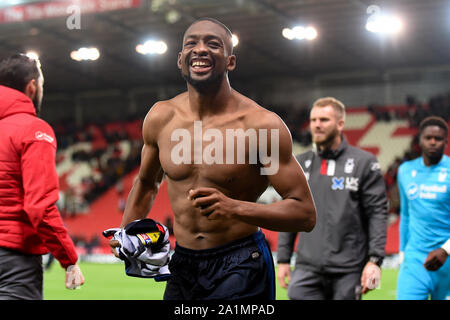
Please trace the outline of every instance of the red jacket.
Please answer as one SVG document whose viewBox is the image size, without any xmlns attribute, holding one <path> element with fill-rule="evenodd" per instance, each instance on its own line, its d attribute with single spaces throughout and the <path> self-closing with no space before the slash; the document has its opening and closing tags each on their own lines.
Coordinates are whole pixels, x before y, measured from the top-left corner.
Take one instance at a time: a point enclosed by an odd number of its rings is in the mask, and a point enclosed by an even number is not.
<svg viewBox="0 0 450 320">
<path fill-rule="evenodd" d="M 28 254 L 40 255 L 51 252 L 64 268 L 77 262 L 78 257 L 73 243 L 66 230 L 56 205 L 59 188 L 55 162 L 56 148 L 56 139 L 52 128 L 44 121 L 37 117 L 34 106 L 31 100 L 21 92 L 4 86 L 0 86 L 0 247 L 9 248 Z"/>
</svg>

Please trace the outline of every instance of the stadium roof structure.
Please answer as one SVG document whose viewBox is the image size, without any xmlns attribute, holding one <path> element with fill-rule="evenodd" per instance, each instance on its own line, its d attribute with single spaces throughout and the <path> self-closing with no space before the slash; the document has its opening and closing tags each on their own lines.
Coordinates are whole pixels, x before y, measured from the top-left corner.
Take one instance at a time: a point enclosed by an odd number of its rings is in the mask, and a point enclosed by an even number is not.
<svg viewBox="0 0 450 320">
<path fill-rule="evenodd" d="M 238 67 L 229 77 L 245 82 L 280 77 L 293 77 L 316 83 L 377 82 L 416 79 L 437 75 L 450 78 L 450 2 L 442 0 L 408 0 L 386 1 L 351 0 L 120 0 L 108 1 L 94 0 L 89 3 L 121 3 L 130 4 L 131 8 L 116 10 L 94 10 L 80 14 L 80 29 L 71 29 L 66 26 L 69 14 L 38 19 L 19 19 L 14 22 L 5 21 L 0 14 L 0 58 L 5 57 L 13 52 L 33 50 L 39 53 L 46 78 L 46 91 L 53 93 L 65 93 L 116 88 L 123 89 L 164 84 L 183 83 L 176 65 L 176 59 L 184 30 L 195 19 L 206 16 L 216 18 L 228 26 L 239 37 L 240 43 L 235 49 Z M 369 16 L 366 9 L 372 4 L 399 14 L 405 23 L 401 33 L 393 37 L 382 36 L 366 31 L 365 25 Z M 319 36 L 313 41 L 290 41 L 282 36 L 282 28 L 291 28 L 297 24 L 315 26 Z M 166 54 L 150 56 L 142 55 L 136 52 L 136 45 L 152 38 L 165 41 L 168 47 Z M 70 59 L 70 52 L 83 46 L 96 46 L 100 52 L 100 58 L 95 61 L 80 62 Z M 22 1 L 18 6 L 43 5 L 49 1 Z M 14 7 L 4 5 L 0 10 L 6 10 Z"/>
</svg>

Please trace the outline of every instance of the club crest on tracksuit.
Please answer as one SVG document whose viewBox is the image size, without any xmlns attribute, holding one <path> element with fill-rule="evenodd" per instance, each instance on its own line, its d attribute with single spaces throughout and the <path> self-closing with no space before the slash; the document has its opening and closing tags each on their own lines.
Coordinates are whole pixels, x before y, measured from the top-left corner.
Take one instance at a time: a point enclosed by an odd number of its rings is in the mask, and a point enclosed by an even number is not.
<svg viewBox="0 0 450 320">
<path fill-rule="evenodd" d="M 349 174 L 353 172 L 354 166 L 355 165 L 354 160 L 353 158 L 348 158 L 345 164 L 344 171 L 345 173 Z"/>
</svg>

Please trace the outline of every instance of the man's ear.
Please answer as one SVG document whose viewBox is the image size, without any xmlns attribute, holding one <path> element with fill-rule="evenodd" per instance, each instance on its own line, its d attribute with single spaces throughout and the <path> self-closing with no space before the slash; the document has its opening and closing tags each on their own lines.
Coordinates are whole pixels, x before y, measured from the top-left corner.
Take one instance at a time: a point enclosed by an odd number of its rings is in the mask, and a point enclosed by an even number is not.
<svg viewBox="0 0 450 320">
<path fill-rule="evenodd" d="M 236 67 L 236 57 L 235 55 L 231 55 L 228 57 L 228 61 L 227 70 L 229 71 L 233 71 Z"/>
<path fill-rule="evenodd" d="M 343 131 L 345 123 L 345 121 L 343 117 L 339 118 L 341 119 L 338 119 L 337 125 L 338 123 L 338 129 L 341 133 Z"/>
<path fill-rule="evenodd" d="M 182 66 L 181 59 L 181 52 L 178 53 L 177 64 L 178 67 L 181 71 Z"/>
<path fill-rule="evenodd" d="M 24 94 L 32 100 L 34 99 L 37 93 L 37 80 L 35 79 L 33 79 L 29 81 L 25 87 Z"/>
</svg>

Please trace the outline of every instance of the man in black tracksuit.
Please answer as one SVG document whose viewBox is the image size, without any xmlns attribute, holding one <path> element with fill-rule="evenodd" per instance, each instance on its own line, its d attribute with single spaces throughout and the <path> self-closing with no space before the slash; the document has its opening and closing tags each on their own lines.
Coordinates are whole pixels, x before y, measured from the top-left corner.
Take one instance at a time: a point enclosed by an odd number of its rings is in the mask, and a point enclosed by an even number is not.
<svg viewBox="0 0 450 320">
<path fill-rule="evenodd" d="M 317 214 L 317 222 L 312 232 L 300 234 L 297 249 L 296 267 L 290 276 L 290 262 L 297 234 L 284 232 L 279 234 L 277 259 L 279 264 L 278 277 L 281 286 L 286 287 L 285 278 L 290 279 L 289 283 L 288 294 L 291 299 L 359 299 L 360 295 L 376 287 L 379 282 L 381 274 L 380 267 L 385 251 L 387 224 L 387 201 L 384 181 L 377 159 L 370 153 L 349 145 L 342 134 L 345 118 L 345 107 L 341 102 L 333 98 L 322 98 L 315 102 L 311 111 L 310 124 L 314 145 L 314 149 L 296 157 L 305 172 L 314 198 Z"/>
</svg>

